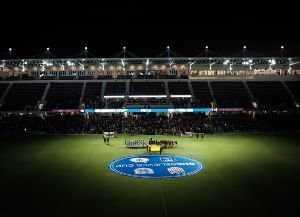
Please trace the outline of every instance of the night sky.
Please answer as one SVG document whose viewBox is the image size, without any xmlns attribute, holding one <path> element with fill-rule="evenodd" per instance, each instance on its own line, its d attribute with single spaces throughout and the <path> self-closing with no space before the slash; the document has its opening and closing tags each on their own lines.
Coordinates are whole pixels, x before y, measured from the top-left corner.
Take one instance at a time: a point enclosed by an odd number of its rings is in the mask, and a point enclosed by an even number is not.
<svg viewBox="0 0 300 217">
<path fill-rule="evenodd" d="M 184 56 L 196 56 L 202 53 L 207 44 L 214 55 L 240 55 L 243 45 L 246 44 L 249 55 L 265 55 L 280 56 L 280 45 L 285 45 L 285 55 L 300 56 L 300 36 L 299 32 L 300 22 L 299 10 L 295 4 L 288 0 L 277 3 L 262 1 L 240 1 L 236 3 L 229 1 L 221 3 L 217 1 L 192 1 L 188 0 L 172 1 L 130 1 L 126 0 L 120 1 L 79 2 L 45 1 L 38 3 L 17 3 L 13 1 L 1 6 L 2 26 L 1 34 L 0 55 L 4 56 L 10 46 L 19 58 L 39 56 L 48 46 L 57 57 L 70 57 L 82 51 L 84 46 L 88 46 L 90 52 L 94 55 L 100 57 L 110 57 L 122 50 L 123 45 L 138 56 L 156 56 L 165 50 L 166 46 L 170 45 L 172 50 Z"/>
</svg>

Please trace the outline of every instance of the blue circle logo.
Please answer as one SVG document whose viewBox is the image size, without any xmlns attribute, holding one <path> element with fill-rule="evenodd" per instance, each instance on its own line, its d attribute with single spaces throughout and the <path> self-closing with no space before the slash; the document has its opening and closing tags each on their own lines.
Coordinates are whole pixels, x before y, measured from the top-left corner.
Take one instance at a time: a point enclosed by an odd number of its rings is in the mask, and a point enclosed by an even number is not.
<svg viewBox="0 0 300 217">
<path fill-rule="evenodd" d="M 140 155 L 136 156 L 131 156 L 120 158 L 110 162 L 109 167 L 112 171 L 118 174 L 134 177 L 141 178 L 154 178 L 152 179 L 161 178 L 168 178 L 188 176 L 193 175 L 201 171 L 203 167 L 201 163 L 197 161 L 190 158 L 178 156 L 168 155 Z"/>
</svg>

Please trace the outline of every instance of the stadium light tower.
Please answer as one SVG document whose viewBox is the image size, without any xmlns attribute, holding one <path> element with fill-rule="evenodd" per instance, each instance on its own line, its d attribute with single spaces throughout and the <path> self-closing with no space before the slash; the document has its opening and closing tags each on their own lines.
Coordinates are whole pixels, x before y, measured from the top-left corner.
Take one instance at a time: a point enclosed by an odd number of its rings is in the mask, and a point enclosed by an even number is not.
<svg viewBox="0 0 300 217">
<path fill-rule="evenodd" d="M 84 48 L 84 55 L 86 59 L 88 56 L 88 47 L 86 45 Z"/>
<path fill-rule="evenodd" d="M 280 50 L 281 58 L 283 56 L 284 48 L 283 44 L 282 46 L 281 44 L 281 52 Z"/>
<path fill-rule="evenodd" d="M 9 48 L 8 51 L 9 57 L 11 60 L 12 52 L 12 48 Z"/>
<path fill-rule="evenodd" d="M 247 48 L 245 44 L 243 47 L 243 53 L 245 59 L 246 53 L 246 48 Z"/>
<path fill-rule="evenodd" d="M 169 59 L 170 55 L 170 46 L 167 46 L 167 56 Z"/>
<path fill-rule="evenodd" d="M 126 47 L 124 45 L 123 50 L 123 58 L 127 57 L 126 56 Z"/>
<path fill-rule="evenodd" d="M 46 57 L 49 58 L 50 50 L 50 48 L 48 46 L 46 49 Z"/>
<path fill-rule="evenodd" d="M 205 55 L 207 58 L 208 54 L 208 46 L 206 44 L 205 51 Z"/>
</svg>

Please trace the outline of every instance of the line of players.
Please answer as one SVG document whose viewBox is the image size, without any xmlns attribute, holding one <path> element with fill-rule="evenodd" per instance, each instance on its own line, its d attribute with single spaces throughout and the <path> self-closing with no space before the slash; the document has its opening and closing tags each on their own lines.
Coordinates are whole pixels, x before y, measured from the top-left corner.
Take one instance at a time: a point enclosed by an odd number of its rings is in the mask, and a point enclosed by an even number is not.
<svg viewBox="0 0 300 217">
<path fill-rule="evenodd" d="M 163 148 L 173 148 L 177 146 L 177 141 L 169 140 L 162 140 L 158 141 L 156 140 L 152 140 L 152 138 L 150 138 L 149 143 L 149 145 L 153 145 L 154 144 L 159 145 Z"/>
</svg>

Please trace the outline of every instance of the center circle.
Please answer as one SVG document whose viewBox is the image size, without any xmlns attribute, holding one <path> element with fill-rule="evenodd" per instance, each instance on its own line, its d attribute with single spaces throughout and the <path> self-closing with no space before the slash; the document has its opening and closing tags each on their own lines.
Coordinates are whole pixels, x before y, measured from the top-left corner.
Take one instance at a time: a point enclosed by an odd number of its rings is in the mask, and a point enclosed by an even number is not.
<svg viewBox="0 0 300 217">
<path fill-rule="evenodd" d="M 203 165 L 200 162 L 190 158 L 180 156 L 172 155 L 137 155 L 135 156 L 129 156 L 117 159 L 109 163 L 109 169 L 114 172 L 118 174 L 132 177 L 141 178 L 159 179 L 166 178 L 171 178 L 189 176 L 193 175 L 199 172 L 203 169 Z"/>
</svg>

